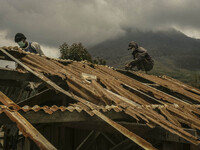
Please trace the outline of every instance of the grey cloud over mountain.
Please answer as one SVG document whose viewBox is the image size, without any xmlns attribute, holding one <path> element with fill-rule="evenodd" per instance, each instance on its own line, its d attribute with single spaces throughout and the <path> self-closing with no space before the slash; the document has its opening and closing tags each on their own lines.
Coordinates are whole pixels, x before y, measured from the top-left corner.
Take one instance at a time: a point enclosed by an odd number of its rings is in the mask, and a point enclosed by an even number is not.
<svg viewBox="0 0 200 150">
<path fill-rule="evenodd" d="M 37 41 L 45 45 L 57 47 L 64 42 L 66 42 L 70 44 L 74 42 L 81 42 L 85 45 L 90 46 L 115 37 L 122 36 L 126 33 L 126 29 L 136 28 L 142 30 L 160 30 L 167 29 L 172 27 L 180 30 L 191 36 L 195 35 L 200 37 L 199 28 L 200 30 L 200 19 L 198 19 L 200 12 L 200 0 L 167 0 L 169 1 L 161 0 L 0 0 L 0 30 L 7 32 L 7 38 L 12 39 L 17 32 L 23 32 L 30 40 Z"/>
</svg>

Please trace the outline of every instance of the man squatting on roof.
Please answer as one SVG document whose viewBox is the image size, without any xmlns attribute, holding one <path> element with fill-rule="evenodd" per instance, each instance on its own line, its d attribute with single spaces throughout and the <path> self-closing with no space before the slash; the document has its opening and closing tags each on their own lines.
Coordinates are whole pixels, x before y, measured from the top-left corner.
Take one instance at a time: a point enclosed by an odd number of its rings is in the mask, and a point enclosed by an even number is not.
<svg viewBox="0 0 200 150">
<path fill-rule="evenodd" d="M 136 42 L 132 41 L 131 41 L 128 46 L 128 50 L 132 50 L 133 60 L 133 61 L 125 65 L 125 69 L 127 70 L 131 70 L 135 67 L 137 67 L 137 70 L 141 70 L 146 72 L 152 70 L 153 68 L 154 62 L 153 60 L 147 52 L 147 50 L 142 47 L 138 47 L 138 44 Z"/>
<path fill-rule="evenodd" d="M 41 49 L 39 44 L 36 42 L 30 42 L 26 41 L 26 36 L 25 38 L 24 34 L 21 33 L 17 33 L 15 36 L 15 41 L 19 46 L 23 50 L 27 52 L 33 53 L 37 54 L 44 55 L 44 54 Z"/>
</svg>

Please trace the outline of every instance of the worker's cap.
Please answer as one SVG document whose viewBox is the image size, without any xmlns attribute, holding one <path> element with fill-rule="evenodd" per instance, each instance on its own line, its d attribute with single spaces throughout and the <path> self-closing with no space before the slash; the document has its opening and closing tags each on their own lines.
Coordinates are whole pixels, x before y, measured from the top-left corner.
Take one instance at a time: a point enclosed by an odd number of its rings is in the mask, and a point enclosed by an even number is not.
<svg viewBox="0 0 200 150">
<path fill-rule="evenodd" d="M 22 40 L 26 40 L 26 36 L 25 38 L 24 34 L 20 33 L 17 33 L 15 36 L 15 41 L 16 43 L 22 41 Z"/>
<path fill-rule="evenodd" d="M 138 44 L 136 42 L 132 41 L 131 41 L 128 46 L 128 50 L 132 49 L 133 48 L 138 48 Z"/>
</svg>

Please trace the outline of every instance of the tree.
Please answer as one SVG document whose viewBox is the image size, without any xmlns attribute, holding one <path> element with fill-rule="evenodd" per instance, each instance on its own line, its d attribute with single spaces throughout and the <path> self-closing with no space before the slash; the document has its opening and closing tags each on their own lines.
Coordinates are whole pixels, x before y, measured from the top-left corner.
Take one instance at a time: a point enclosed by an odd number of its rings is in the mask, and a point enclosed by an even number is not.
<svg viewBox="0 0 200 150">
<path fill-rule="evenodd" d="M 67 43 L 63 43 L 59 48 L 61 54 L 60 58 L 63 59 L 69 59 L 79 61 L 87 60 L 88 61 L 95 64 L 105 65 L 106 63 L 107 62 L 103 59 L 98 57 L 97 58 L 93 60 L 92 57 L 87 50 L 82 44 L 83 43 L 77 43 L 79 44 L 73 43 L 70 47 Z"/>
<path fill-rule="evenodd" d="M 63 44 L 59 46 L 59 49 L 61 54 L 60 58 L 63 59 L 71 59 L 69 57 L 71 56 L 69 55 L 70 51 L 69 49 L 70 49 L 69 45 L 67 43 L 63 43 Z"/>
<path fill-rule="evenodd" d="M 77 43 L 75 43 L 70 46 L 66 43 L 62 44 L 59 48 L 61 53 L 61 57 L 59 58 L 64 59 L 69 59 L 79 61 L 86 60 L 90 62 L 92 62 L 92 58 L 88 51 L 87 52 L 86 47 L 85 49 L 81 43 L 75 44 Z"/>
</svg>

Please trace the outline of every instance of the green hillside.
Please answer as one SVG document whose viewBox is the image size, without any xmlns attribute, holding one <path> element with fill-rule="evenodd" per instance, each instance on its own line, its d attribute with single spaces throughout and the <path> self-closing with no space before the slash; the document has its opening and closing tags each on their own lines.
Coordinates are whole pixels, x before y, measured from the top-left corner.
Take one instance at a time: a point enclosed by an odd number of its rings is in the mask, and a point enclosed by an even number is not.
<svg viewBox="0 0 200 150">
<path fill-rule="evenodd" d="M 200 44 L 200 40 L 191 38 L 187 36 L 180 32 L 173 29 L 171 29 L 167 31 L 161 31 L 157 32 L 149 31 L 143 32 L 145 31 L 131 30 L 132 31 L 127 30 L 127 34 L 123 36 L 116 39 L 112 39 L 99 44 L 93 47 L 89 48 L 89 52 L 95 57 L 100 57 L 106 60 L 108 65 L 111 66 L 122 69 L 124 68 L 124 65 L 132 60 L 131 51 L 128 51 L 127 48 L 128 43 L 133 40 L 138 42 L 139 46 L 146 48 L 155 61 L 154 69 L 149 74 L 160 75 L 166 75 L 172 77 L 181 81 L 197 87 L 200 87 Z"/>
<path fill-rule="evenodd" d="M 154 59 L 155 63 L 153 70 L 152 70 L 149 72 L 148 73 L 150 74 L 159 76 L 166 75 L 176 79 L 193 86 L 196 87 L 200 88 L 200 71 L 196 71 L 180 68 L 179 68 L 174 64 L 172 60 L 163 58 L 159 58 L 161 59 Z M 124 69 L 124 64 L 130 62 L 131 60 L 129 56 L 127 56 L 125 57 L 119 58 L 114 61 L 112 61 L 112 65 L 110 65 L 120 69 Z M 116 63 L 113 63 L 114 62 Z"/>
<path fill-rule="evenodd" d="M 176 79 L 193 86 L 196 87 L 200 88 L 200 71 L 192 71 L 190 70 L 177 68 L 170 60 L 164 60 L 167 62 L 163 63 L 160 61 L 156 60 L 155 63 L 154 69 L 148 73 L 151 74 L 160 76 L 165 75 L 166 75 Z"/>
</svg>

